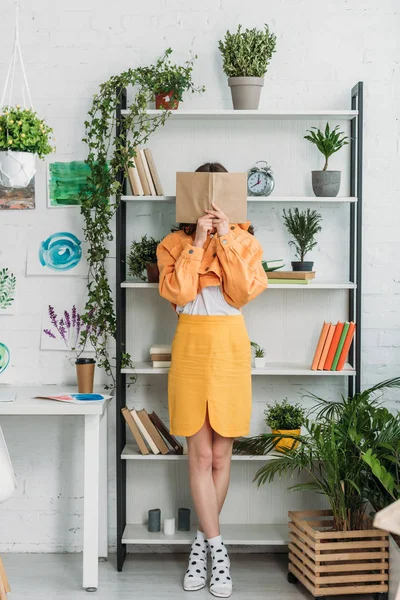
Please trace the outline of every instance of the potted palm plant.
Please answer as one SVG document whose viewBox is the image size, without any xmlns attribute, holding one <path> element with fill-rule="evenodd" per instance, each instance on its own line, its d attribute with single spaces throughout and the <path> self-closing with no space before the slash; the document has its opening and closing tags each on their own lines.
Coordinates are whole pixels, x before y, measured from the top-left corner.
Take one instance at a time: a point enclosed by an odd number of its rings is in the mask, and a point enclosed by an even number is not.
<svg viewBox="0 0 400 600">
<path fill-rule="evenodd" d="M 255 28 L 243 30 L 240 24 L 235 34 L 227 30 L 224 40 L 220 40 L 218 46 L 223 58 L 223 69 L 228 78 L 228 84 L 231 90 L 233 105 L 234 109 L 258 109 L 261 90 L 264 84 L 264 76 L 267 71 L 269 63 L 276 46 L 276 36 L 269 29 L 266 23 L 263 31 Z"/>
<path fill-rule="evenodd" d="M 197 59 L 197 55 L 186 61 L 183 66 L 173 64 L 169 58 L 172 53 L 172 49 L 168 48 L 165 52 L 164 56 L 158 59 L 155 64 L 148 67 L 143 67 L 138 69 L 141 79 L 142 85 L 153 90 L 155 98 L 155 105 L 156 109 L 161 109 L 172 110 L 177 109 L 185 91 L 198 92 L 205 92 L 205 86 L 196 87 L 192 80 L 192 75 L 195 59 Z"/>
<path fill-rule="evenodd" d="M 42 159 L 48 154 L 56 150 L 51 144 L 52 129 L 47 125 L 44 120 L 39 118 L 34 110 L 30 108 L 22 109 L 19 104 L 14 107 L 5 108 L 0 115 L 0 184 L 6 187 L 22 188 L 27 187 L 36 172 L 35 163 L 35 157 Z"/>
<path fill-rule="evenodd" d="M 276 435 L 276 441 L 275 450 L 283 452 L 289 449 L 294 449 L 299 445 L 299 441 L 287 436 L 295 435 L 299 436 L 301 433 L 301 427 L 304 423 L 306 410 L 300 404 L 290 405 L 286 397 L 281 403 L 277 402 L 273 405 L 271 405 L 264 411 L 266 424 L 271 428 L 272 434 Z"/>
<path fill-rule="evenodd" d="M 265 353 L 265 349 L 263 348 L 255 342 L 250 342 L 253 349 L 254 349 L 255 355 L 254 361 L 255 365 L 255 368 L 261 368 L 265 367 L 266 361 Z"/>
<path fill-rule="evenodd" d="M 321 231 L 321 226 L 322 216 L 315 210 L 307 209 L 301 212 L 297 207 L 296 209 L 283 210 L 283 217 L 284 223 L 288 231 L 295 239 L 289 241 L 289 245 L 294 246 L 296 257 L 300 260 L 291 262 L 293 271 L 313 271 L 313 262 L 304 260 L 307 253 L 311 251 L 317 244 L 315 237 L 317 233 Z"/>
<path fill-rule="evenodd" d="M 157 263 L 156 250 L 160 241 L 146 235 L 144 235 L 140 241 L 133 241 L 130 248 L 130 251 L 127 257 L 127 264 L 131 275 L 140 279 L 146 282 L 145 270 L 147 275 L 147 281 L 150 283 L 158 283 L 159 279 L 159 273 Z"/>
<path fill-rule="evenodd" d="M 331 130 L 327 122 L 324 134 L 318 127 L 312 127 L 304 138 L 316 146 L 323 155 L 325 159 L 325 163 L 322 171 L 312 171 L 312 185 L 314 193 L 317 197 L 336 197 L 340 189 L 341 177 L 341 172 L 328 170 L 328 160 L 332 155 L 340 150 L 343 146 L 348 144 L 347 140 L 348 138 L 342 131 L 338 131 L 339 125 Z"/>
</svg>

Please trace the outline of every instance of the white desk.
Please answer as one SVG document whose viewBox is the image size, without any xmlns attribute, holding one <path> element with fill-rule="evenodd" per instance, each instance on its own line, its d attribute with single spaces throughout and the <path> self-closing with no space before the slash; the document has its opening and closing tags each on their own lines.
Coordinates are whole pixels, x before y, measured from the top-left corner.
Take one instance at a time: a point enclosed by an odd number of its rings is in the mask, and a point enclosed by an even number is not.
<svg viewBox="0 0 400 600">
<path fill-rule="evenodd" d="M 108 554 L 108 529 L 107 508 L 108 496 L 107 447 L 107 401 L 79 405 L 34 398 L 39 395 L 54 395 L 66 392 L 77 392 L 76 388 L 56 386 L 28 386 L 20 387 L 6 387 L 17 394 L 14 402 L 0 402 L 0 417 L 20 415 L 41 416 L 84 416 L 84 531 L 83 548 L 83 586 L 88 591 L 95 591 L 98 586 L 98 557 L 106 558 Z"/>
</svg>

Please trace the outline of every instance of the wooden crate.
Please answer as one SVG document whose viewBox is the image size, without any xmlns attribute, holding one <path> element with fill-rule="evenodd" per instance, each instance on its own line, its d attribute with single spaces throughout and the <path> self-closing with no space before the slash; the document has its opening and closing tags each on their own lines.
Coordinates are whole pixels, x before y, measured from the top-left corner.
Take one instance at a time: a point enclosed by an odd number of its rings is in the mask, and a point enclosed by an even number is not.
<svg viewBox="0 0 400 600">
<path fill-rule="evenodd" d="M 389 545 L 388 534 L 384 531 L 373 528 L 369 520 L 365 519 L 365 529 L 359 531 L 337 532 L 332 530 L 333 526 L 332 512 L 328 510 L 289 511 L 289 581 L 294 583 L 298 580 L 316 597 L 356 594 L 382 594 L 381 599 L 388 593 Z"/>
</svg>

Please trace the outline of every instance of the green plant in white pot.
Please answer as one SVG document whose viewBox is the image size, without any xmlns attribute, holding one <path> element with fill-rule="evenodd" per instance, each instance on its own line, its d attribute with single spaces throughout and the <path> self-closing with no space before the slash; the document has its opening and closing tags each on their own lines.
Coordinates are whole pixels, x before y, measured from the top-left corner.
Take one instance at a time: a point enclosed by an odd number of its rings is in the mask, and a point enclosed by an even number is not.
<svg viewBox="0 0 400 600">
<path fill-rule="evenodd" d="M 341 149 L 344 145 L 348 145 L 348 138 L 343 132 L 339 131 L 339 124 L 332 131 L 327 122 L 324 134 L 318 127 L 313 127 L 306 133 L 310 134 L 303 137 L 316 146 L 323 155 L 325 159 L 325 163 L 323 169 L 319 171 L 312 171 L 312 185 L 314 193 L 317 197 L 336 197 L 340 190 L 341 178 L 341 171 L 336 171 L 328 170 L 328 161 L 330 157 Z"/>
<path fill-rule="evenodd" d="M 269 63 L 276 46 L 276 36 L 269 29 L 266 23 L 263 31 L 256 28 L 243 30 L 240 24 L 235 34 L 227 30 L 224 40 L 220 40 L 218 46 L 223 58 L 223 69 L 228 78 L 228 84 L 231 89 L 233 105 L 234 109 L 244 110 L 258 109 L 261 90 L 264 84 L 264 76 L 267 71 Z"/>
<path fill-rule="evenodd" d="M 265 349 L 263 348 L 255 342 L 250 342 L 255 354 L 254 362 L 255 364 L 255 368 L 261 368 L 265 367 L 266 361 L 266 356 Z"/>
</svg>

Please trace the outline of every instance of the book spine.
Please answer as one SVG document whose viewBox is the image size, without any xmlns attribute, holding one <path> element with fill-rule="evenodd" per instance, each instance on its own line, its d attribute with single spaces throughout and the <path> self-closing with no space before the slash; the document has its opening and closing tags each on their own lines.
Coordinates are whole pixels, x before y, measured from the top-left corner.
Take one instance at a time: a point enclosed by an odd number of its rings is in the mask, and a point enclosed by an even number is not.
<svg viewBox="0 0 400 600">
<path fill-rule="evenodd" d="M 121 409 L 121 411 L 130 430 L 140 450 L 141 454 L 145 455 L 149 454 L 149 451 L 132 416 L 129 410 L 126 407 Z"/>
<path fill-rule="evenodd" d="M 148 433 L 151 437 L 158 448 L 163 455 L 168 454 L 169 451 L 167 446 L 154 426 L 147 413 L 144 408 L 143 410 L 137 411 L 137 413 Z"/>
<path fill-rule="evenodd" d="M 131 409 L 130 412 L 139 430 L 143 437 L 146 441 L 151 450 L 154 454 L 158 454 L 161 452 L 160 451 L 147 431 L 139 417 L 136 411 L 137 410 Z"/>
<path fill-rule="evenodd" d="M 354 336 L 355 330 L 355 323 L 351 322 L 349 326 L 348 330 L 338 362 L 336 369 L 337 371 L 341 371 L 343 368 Z"/>
<path fill-rule="evenodd" d="M 135 165 L 134 167 L 132 166 L 128 167 L 128 175 L 133 195 L 139 196 L 143 196 L 144 194 L 143 188 L 141 184 L 134 159 L 131 159 L 132 161 Z"/>
<path fill-rule="evenodd" d="M 275 285 L 276 284 L 292 284 L 305 285 L 309 285 L 310 281 L 309 279 L 294 279 L 274 278 L 270 277 L 270 283 Z"/>
<path fill-rule="evenodd" d="M 321 354 L 320 360 L 318 364 L 318 370 L 323 370 L 327 355 L 334 335 L 335 329 L 335 325 L 330 324 L 324 345 L 323 350 Z"/>
<path fill-rule="evenodd" d="M 340 356 L 341 352 L 343 348 L 344 342 L 346 338 L 350 323 L 349 322 L 345 322 L 343 329 L 335 355 L 334 359 L 332 364 L 331 371 L 333 371 L 337 370 L 337 366 Z"/>
<path fill-rule="evenodd" d="M 155 188 L 157 195 L 162 196 L 164 195 L 163 187 L 162 186 L 158 173 L 153 156 L 151 150 L 147 148 L 144 151 L 146 157 L 150 172 Z"/>
<path fill-rule="evenodd" d="M 157 195 L 156 192 L 151 176 L 149 168 L 144 150 L 141 149 L 139 152 L 141 157 L 144 170 L 147 181 L 150 191 L 150 195 L 155 196 Z"/>
<path fill-rule="evenodd" d="M 142 156 L 139 150 L 140 149 L 136 149 L 136 153 L 135 162 L 136 166 L 137 166 L 139 178 L 145 195 L 147 196 L 150 195 L 150 188 L 148 184 L 142 160 Z"/>
<path fill-rule="evenodd" d="M 154 411 L 149 416 L 153 423 L 160 433 L 170 445 L 177 454 L 183 454 L 183 447 L 181 443 L 171 434 L 167 427 Z"/>
<path fill-rule="evenodd" d="M 324 322 L 318 342 L 311 368 L 313 370 L 317 370 L 319 362 L 323 348 L 329 328 L 329 323 L 325 322 Z"/>
<path fill-rule="evenodd" d="M 171 366 L 171 360 L 164 361 L 160 361 L 156 360 L 157 361 L 153 361 L 153 368 L 167 368 Z"/>
<path fill-rule="evenodd" d="M 330 370 L 332 365 L 333 361 L 344 326 L 344 322 L 338 322 L 336 326 L 334 335 L 332 339 L 331 345 L 324 365 L 324 370 Z"/>
</svg>

